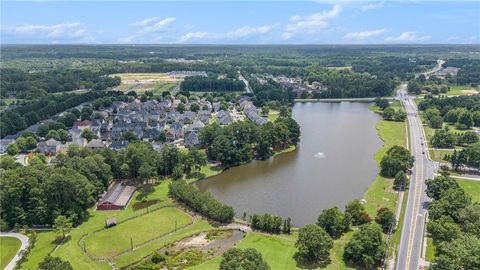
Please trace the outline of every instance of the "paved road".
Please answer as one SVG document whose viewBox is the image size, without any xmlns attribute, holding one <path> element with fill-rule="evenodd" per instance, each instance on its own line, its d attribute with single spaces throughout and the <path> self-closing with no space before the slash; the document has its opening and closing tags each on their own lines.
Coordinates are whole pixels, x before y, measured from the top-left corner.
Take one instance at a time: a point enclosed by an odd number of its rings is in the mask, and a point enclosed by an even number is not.
<svg viewBox="0 0 480 270">
<path fill-rule="evenodd" d="M 14 269 L 15 266 L 18 261 L 21 257 L 20 255 L 22 251 L 26 250 L 29 244 L 29 240 L 27 236 L 17 233 L 4 232 L 0 232 L 0 237 L 13 237 L 19 239 L 21 242 L 21 246 L 19 250 L 12 260 L 10 262 L 4 269 L 5 270 L 10 270 Z"/>
<path fill-rule="evenodd" d="M 427 77 L 428 79 L 429 75 L 430 75 L 436 72 L 441 70 L 443 68 L 442 65 L 446 62 L 443 60 L 439 60 L 441 59 L 437 60 L 437 62 L 436 66 L 429 70 L 422 73 L 420 73 Z M 418 73 L 417 77 L 419 75 Z"/>
<path fill-rule="evenodd" d="M 239 77 L 238 78 L 243 81 L 246 87 L 246 89 L 245 87 L 247 93 L 253 93 L 252 89 L 250 88 L 249 83 L 243 76 L 239 71 L 238 73 Z"/>
<path fill-rule="evenodd" d="M 427 208 L 428 198 L 425 192 L 425 180 L 429 178 L 433 178 L 436 163 L 430 160 L 428 156 L 428 148 L 423 129 L 414 99 L 406 94 L 406 86 L 403 84 L 398 92 L 398 96 L 406 110 L 410 132 L 411 151 L 415 158 L 415 162 L 410 180 L 409 193 L 399 247 L 396 269 L 401 270 L 417 270 L 421 265 L 422 260 L 423 239 L 425 224 L 425 216 Z"/>
</svg>

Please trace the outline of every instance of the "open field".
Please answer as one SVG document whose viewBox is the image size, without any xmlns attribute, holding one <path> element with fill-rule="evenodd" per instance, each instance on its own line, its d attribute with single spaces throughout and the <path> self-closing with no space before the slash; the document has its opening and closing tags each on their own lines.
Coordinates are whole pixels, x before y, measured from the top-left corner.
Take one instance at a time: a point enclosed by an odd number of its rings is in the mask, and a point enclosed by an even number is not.
<svg viewBox="0 0 480 270">
<path fill-rule="evenodd" d="M 471 95 L 478 94 L 479 90 L 477 86 L 476 88 L 468 85 L 452 85 L 454 86 L 450 86 L 450 90 L 445 94 L 448 96 L 467 95 Z"/>
<path fill-rule="evenodd" d="M 12 237 L 0 237 L 0 269 L 4 269 L 12 259 L 20 248 L 21 246 L 21 241 L 16 238 Z"/>
<path fill-rule="evenodd" d="M 180 227 L 192 222 L 192 218 L 188 215 L 176 208 L 172 207 L 157 210 L 138 218 L 132 219 L 111 228 L 103 230 L 90 236 L 85 239 L 85 246 L 88 252 L 98 257 L 111 257 L 131 248 L 131 243 L 134 246 L 141 244 L 153 238 L 169 232 L 175 231 L 176 226 Z"/>
<path fill-rule="evenodd" d="M 456 179 L 458 183 L 472 199 L 472 202 L 476 202 L 480 203 L 480 181 L 471 180 L 457 179 Z"/>
<path fill-rule="evenodd" d="M 124 91 L 134 91 L 140 94 L 144 93 L 146 91 L 150 91 L 156 94 L 163 92 L 172 90 L 176 86 L 181 82 L 181 80 L 172 78 L 165 73 L 123 73 L 119 74 L 112 74 L 109 76 L 117 76 L 121 78 L 121 85 L 117 87 L 117 90 Z"/>
<path fill-rule="evenodd" d="M 291 235 L 271 235 L 254 232 L 248 234 L 241 242 L 237 244 L 237 248 L 255 248 L 261 253 L 264 260 L 268 263 L 272 270 L 300 269 L 293 257 L 297 249 L 294 245 L 298 235 L 294 233 Z M 331 263 L 323 269 L 351 269 L 346 266 L 342 260 L 344 247 L 348 241 L 352 236 L 354 232 L 352 231 L 347 233 L 342 237 L 334 241 L 334 246 L 331 251 L 330 254 Z M 218 269 L 222 257 L 215 258 L 195 267 L 189 268 L 189 270 L 203 270 Z"/>
<path fill-rule="evenodd" d="M 135 203 L 144 200 L 158 200 L 158 203 L 150 207 L 150 210 L 163 206 L 173 205 L 171 199 L 167 197 L 169 180 L 163 180 L 151 190 L 143 193 L 137 191 L 127 209 L 120 211 L 94 211 L 94 209 L 89 210 L 89 216 L 88 220 L 72 230 L 70 234 L 70 239 L 62 244 L 52 255 L 69 261 L 74 269 L 111 269 L 111 266 L 106 262 L 100 262 L 92 261 L 81 249 L 77 242 L 85 235 L 100 229 L 104 226 L 106 217 L 115 217 L 119 222 L 128 218 L 134 217 L 146 212 L 146 209 L 134 211 L 132 207 Z M 186 218 L 187 222 L 191 218 L 177 208 L 166 208 L 169 209 L 168 213 L 161 210 L 156 211 L 163 214 L 166 218 L 161 215 L 145 219 L 145 215 L 133 219 L 117 226 L 108 230 L 120 230 L 114 237 L 108 237 L 100 241 L 94 239 L 95 235 L 91 235 L 92 238 L 87 239 L 86 248 L 91 251 L 89 247 L 89 240 L 95 240 L 93 244 L 98 245 L 93 247 L 98 249 L 103 247 L 112 248 L 112 241 L 121 241 L 115 238 L 122 238 L 121 244 L 125 244 L 125 239 L 127 239 L 127 249 L 130 243 L 130 237 L 137 236 L 140 232 L 144 238 L 154 234 L 159 235 L 166 225 L 171 230 L 168 220 L 179 220 L 176 226 L 181 226 L 180 219 Z M 149 255 L 154 251 L 183 238 L 212 228 L 206 221 L 197 219 L 193 224 L 166 236 L 155 240 L 121 256 L 115 258 L 114 263 L 119 266 L 125 266 L 136 262 L 144 257 Z M 22 265 L 21 269 L 37 269 L 38 264 L 55 246 L 55 241 L 58 235 L 52 232 L 43 232 L 38 234 L 37 242 L 28 257 L 26 262 Z M 133 243 L 138 245 L 140 241 Z M 136 223 L 138 226 L 131 226 Z M 120 250 L 124 247 L 118 247 Z M 138 225 L 139 222 L 144 224 Z"/>
</svg>

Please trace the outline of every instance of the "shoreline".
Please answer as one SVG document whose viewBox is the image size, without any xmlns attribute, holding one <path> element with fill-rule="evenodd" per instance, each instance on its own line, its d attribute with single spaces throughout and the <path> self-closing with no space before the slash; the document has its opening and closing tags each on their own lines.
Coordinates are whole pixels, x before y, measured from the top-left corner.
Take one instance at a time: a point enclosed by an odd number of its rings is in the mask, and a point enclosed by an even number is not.
<svg viewBox="0 0 480 270">
<path fill-rule="evenodd" d="M 221 174 L 227 170 L 234 167 L 246 165 L 252 162 L 257 161 L 265 161 L 276 157 L 282 154 L 289 153 L 294 151 L 299 148 L 298 147 L 297 145 L 292 145 L 287 148 L 280 151 L 276 151 L 270 158 L 263 160 L 261 160 L 253 159 L 247 162 L 223 167 L 223 166 L 219 168 L 219 170 L 214 173 L 208 174 L 207 174 L 203 177 L 190 179 L 186 178 L 185 180 L 186 180 L 188 184 L 193 184 L 198 181 L 205 180 L 215 176 L 217 176 Z M 200 170 L 200 172 L 203 170 L 213 171 L 215 169 L 211 169 L 216 165 L 212 165 L 212 163 L 208 164 Z"/>
</svg>

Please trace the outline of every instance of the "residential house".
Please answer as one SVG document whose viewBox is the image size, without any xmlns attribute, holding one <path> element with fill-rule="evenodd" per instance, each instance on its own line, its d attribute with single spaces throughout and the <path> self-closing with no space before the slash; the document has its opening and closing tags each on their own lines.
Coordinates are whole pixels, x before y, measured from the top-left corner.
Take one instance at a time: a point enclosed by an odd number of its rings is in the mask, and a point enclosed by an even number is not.
<svg viewBox="0 0 480 270">
<path fill-rule="evenodd" d="M 61 143 L 52 138 L 46 141 L 43 141 L 38 143 L 38 148 L 40 152 L 46 155 L 50 155 L 57 154 L 61 149 Z"/>
</svg>

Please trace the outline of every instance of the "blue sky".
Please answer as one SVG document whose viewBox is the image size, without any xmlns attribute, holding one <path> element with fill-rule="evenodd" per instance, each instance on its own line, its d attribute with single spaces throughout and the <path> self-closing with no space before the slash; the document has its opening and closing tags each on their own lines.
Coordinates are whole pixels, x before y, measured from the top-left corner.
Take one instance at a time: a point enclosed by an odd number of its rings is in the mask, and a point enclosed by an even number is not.
<svg viewBox="0 0 480 270">
<path fill-rule="evenodd" d="M 221 1 L 211 2 L 166 2 L 88 1 L 84 2 L 36 1 L 32 2 L 16 1 L 1 1 L 1 43 L 79 43 L 100 44 L 104 43 L 137 44 L 332 44 L 350 44 L 447 43 L 480 43 L 480 1 L 369 1 L 371 2 L 326 0 L 311 2 L 277 2 L 269 1 L 259 2 L 253 1 L 243 2 Z"/>
</svg>

